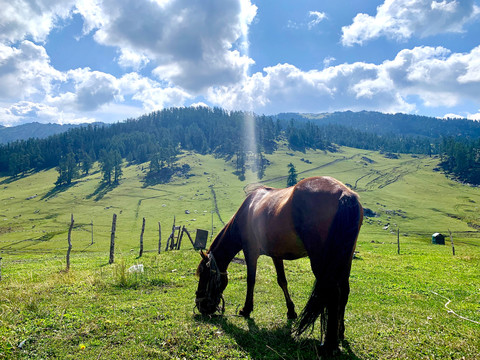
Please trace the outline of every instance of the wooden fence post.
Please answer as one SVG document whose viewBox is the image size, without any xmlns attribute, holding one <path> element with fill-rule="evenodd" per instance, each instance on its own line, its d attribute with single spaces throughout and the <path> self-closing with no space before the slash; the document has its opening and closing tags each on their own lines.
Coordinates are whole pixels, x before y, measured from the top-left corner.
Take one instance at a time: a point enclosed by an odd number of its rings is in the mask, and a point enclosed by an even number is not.
<svg viewBox="0 0 480 360">
<path fill-rule="evenodd" d="M 142 228 L 140 238 L 140 249 L 139 256 L 140 258 L 143 254 L 143 238 L 145 227 L 145 218 L 143 218 Z"/>
<path fill-rule="evenodd" d="M 162 223 L 158 222 L 159 231 L 159 235 L 158 250 L 158 254 L 162 253 L 161 252 L 161 224 Z"/>
<path fill-rule="evenodd" d="M 213 217 L 214 212 L 212 209 L 211 214 L 211 232 L 210 241 L 212 241 L 213 237 L 214 226 L 213 225 L 213 221 L 214 215 Z"/>
<path fill-rule="evenodd" d="M 117 215 L 115 214 L 113 214 L 112 227 L 111 234 L 110 253 L 109 264 L 112 264 L 114 261 L 114 255 L 115 239 L 116 225 L 116 221 Z"/>
<path fill-rule="evenodd" d="M 399 228 L 397 228 L 397 253 L 400 254 L 400 243 L 399 232 Z"/>
<path fill-rule="evenodd" d="M 0 282 L 2 280 L 1 269 L 1 263 L 2 257 L 0 257 Z"/>
<path fill-rule="evenodd" d="M 455 251 L 453 239 L 452 233 L 449 229 L 448 232 L 449 230 L 450 239 L 451 243 L 452 251 L 453 256 L 455 256 Z"/>
<path fill-rule="evenodd" d="M 91 225 L 90 223 L 91 227 L 91 244 L 92 246 L 94 242 L 93 227 L 93 220 L 91 220 Z"/>
<path fill-rule="evenodd" d="M 72 247 L 71 238 L 71 233 L 73 228 L 74 222 L 74 218 L 72 213 L 71 216 L 71 221 L 70 226 L 68 232 L 68 248 L 66 258 L 66 271 L 68 272 L 70 268 L 70 255 Z"/>
</svg>

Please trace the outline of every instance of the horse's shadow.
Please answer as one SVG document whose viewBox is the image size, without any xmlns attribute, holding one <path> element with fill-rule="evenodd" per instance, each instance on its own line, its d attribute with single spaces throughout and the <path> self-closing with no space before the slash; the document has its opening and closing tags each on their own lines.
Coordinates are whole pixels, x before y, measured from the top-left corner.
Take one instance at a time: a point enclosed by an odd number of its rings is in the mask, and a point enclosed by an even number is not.
<svg viewBox="0 0 480 360">
<path fill-rule="evenodd" d="M 321 342 L 313 338 L 296 338 L 292 333 L 293 322 L 289 320 L 283 326 L 273 329 L 266 329 L 258 327 L 253 318 L 246 319 L 248 330 L 240 327 L 235 324 L 226 316 L 221 316 L 207 317 L 200 315 L 196 315 L 196 321 L 214 324 L 222 329 L 225 333 L 234 338 L 237 344 L 244 350 L 250 354 L 251 358 L 258 359 L 319 359 L 362 360 L 354 354 L 347 341 L 342 342 L 343 351 L 333 356 L 326 356 L 322 354 Z"/>
</svg>

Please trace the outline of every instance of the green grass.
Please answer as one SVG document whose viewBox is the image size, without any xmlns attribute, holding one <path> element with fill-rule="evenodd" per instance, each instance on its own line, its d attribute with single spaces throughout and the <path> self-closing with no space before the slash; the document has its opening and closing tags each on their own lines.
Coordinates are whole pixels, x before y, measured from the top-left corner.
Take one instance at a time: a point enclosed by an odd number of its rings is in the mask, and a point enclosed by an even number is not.
<svg viewBox="0 0 480 360">
<path fill-rule="evenodd" d="M 195 228 L 212 230 L 213 186 L 221 219 L 226 222 L 239 206 L 244 196 L 243 188 L 254 176 L 247 172 L 247 181 L 241 182 L 232 174 L 234 166 L 214 157 L 185 153 L 180 161 L 190 164 L 194 176 L 187 179 L 176 179 L 170 184 L 143 188 L 142 165 L 126 167 L 121 185 L 95 200 L 101 174 L 94 173 L 61 192 L 52 192 L 56 174 L 54 170 L 33 174 L 13 182 L 0 179 L 0 254 L 3 258 L 0 286 L 0 358 L 140 359 L 145 358 L 178 359 L 311 359 L 317 356 L 319 329 L 298 338 L 291 335 L 283 294 L 276 281 L 273 263 L 266 257 L 260 257 L 255 296 L 255 308 L 249 321 L 235 315 L 237 307 L 243 305 L 246 289 L 246 268 L 233 262 L 229 268 L 229 285 L 225 291 L 226 313 L 223 317 L 204 318 L 193 312 L 197 282 L 194 273 L 200 257 L 184 238 L 182 250 L 157 254 L 159 221 L 162 226 L 162 238 L 164 245 L 175 215 L 177 224 L 186 225 L 193 235 Z M 364 205 L 378 213 L 378 217 L 365 219 L 358 244 L 351 277 L 351 292 L 346 314 L 346 339 L 340 359 L 480 359 L 480 237 L 475 227 L 479 222 L 480 189 L 454 183 L 433 170 L 439 159 L 403 155 L 398 159 L 386 159 L 380 153 L 344 148 L 338 153 L 308 152 L 304 154 L 282 148 L 267 157 L 271 163 L 264 179 L 266 186 L 285 187 L 288 162 L 294 162 L 300 177 L 331 175 L 356 188 Z M 307 258 L 285 263 L 290 292 L 298 310 L 303 309 L 314 281 Z M 118 214 L 115 264 L 107 265 L 112 213 Z M 72 212 L 75 219 L 70 272 L 64 273 L 68 226 Z M 452 230 L 456 253 L 453 257 L 448 236 L 446 246 L 430 245 L 431 234 L 438 231 L 447 234 Z M 137 258 L 142 217 L 148 222 L 144 238 L 146 255 Z M 144 264 L 144 274 L 132 274 L 127 271 L 130 265 Z M 223 224 L 215 213 L 213 217 L 214 232 L 218 232 Z M 400 229 L 401 255 L 397 254 L 397 229 Z M 90 221 L 94 222 L 94 244 L 91 245 Z M 313 164 L 304 163 L 300 158 L 309 159 Z"/>
</svg>

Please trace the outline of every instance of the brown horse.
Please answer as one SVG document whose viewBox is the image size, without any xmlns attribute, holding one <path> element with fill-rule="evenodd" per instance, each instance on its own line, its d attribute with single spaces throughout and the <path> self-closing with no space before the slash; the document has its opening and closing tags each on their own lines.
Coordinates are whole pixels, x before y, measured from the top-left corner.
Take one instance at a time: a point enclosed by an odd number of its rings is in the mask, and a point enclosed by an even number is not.
<svg viewBox="0 0 480 360">
<path fill-rule="evenodd" d="M 337 350 L 339 339 L 344 337 L 344 313 L 349 293 L 349 278 L 352 260 L 357 238 L 363 219 L 363 210 L 359 202 L 357 194 L 332 177 L 313 177 L 300 181 L 297 185 L 284 189 L 260 187 L 250 192 L 239 209 L 217 236 L 206 254 L 201 251 L 202 259 L 197 270 L 199 281 L 196 297 L 196 306 L 202 314 L 211 314 L 224 308 L 220 303 L 223 299 L 222 293 L 228 282 L 227 267 L 237 253 L 243 249 L 247 266 L 247 292 L 245 304 L 239 314 L 248 318 L 253 309 L 253 296 L 258 256 L 265 255 L 272 257 L 277 273 L 277 280 L 284 293 L 288 311 L 287 317 L 294 320 L 297 316 L 293 303 L 288 292 L 283 260 L 291 260 L 308 256 L 316 279 L 312 293 L 296 325 L 296 331 L 298 335 L 314 324 L 317 318 L 321 316 L 322 338 L 325 333 L 324 346 L 327 351 Z"/>
</svg>

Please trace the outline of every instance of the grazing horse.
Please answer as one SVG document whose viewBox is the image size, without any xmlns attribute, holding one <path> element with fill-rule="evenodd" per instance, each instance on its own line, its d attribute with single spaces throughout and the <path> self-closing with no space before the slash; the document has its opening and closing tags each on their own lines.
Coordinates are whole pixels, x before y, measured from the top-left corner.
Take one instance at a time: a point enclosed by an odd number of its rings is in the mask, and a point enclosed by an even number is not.
<svg viewBox="0 0 480 360">
<path fill-rule="evenodd" d="M 324 336 L 324 347 L 328 352 L 338 349 L 339 340 L 344 338 L 344 313 L 349 293 L 349 278 L 352 260 L 357 238 L 363 219 L 363 209 L 359 202 L 357 194 L 332 177 L 313 177 L 302 180 L 294 186 L 283 189 L 259 187 L 248 193 L 242 205 L 216 237 L 206 255 L 201 251 L 202 259 L 197 270 L 199 281 L 196 297 L 196 306 L 203 315 L 212 314 L 218 310 L 223 312 L 224 304 L 222 294 L 228 283 L 227 267 L 237 253 L 243 249 L 247 267 L 247 291 L 245 305 L 240 311 L 240 315 L 248 318 L 253 309 L 253 297 L 258 256 L 263 255 L 271 256 L 277 273 L 277 281 L 284 294 L 288 311 L 286 316 L 290 319 L 297 318 L 294 305 L 288 292 L 283 260 L 291 260 L 308 256 L 316 279 L 312 293 L 296 325 L 296 332 L 298 336 L 314 324 L 317 318 L 321 317 L 322 339 Z"/>
</svg>

